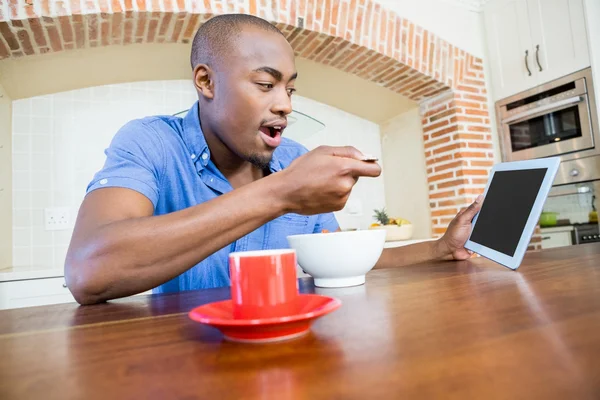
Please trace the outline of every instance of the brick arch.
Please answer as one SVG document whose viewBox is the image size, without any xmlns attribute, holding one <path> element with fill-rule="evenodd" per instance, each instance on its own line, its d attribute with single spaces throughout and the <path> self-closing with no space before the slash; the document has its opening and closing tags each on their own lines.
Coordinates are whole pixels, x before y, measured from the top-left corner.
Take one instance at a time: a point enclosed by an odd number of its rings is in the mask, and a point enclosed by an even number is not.
<svg viewBox="0 0 600 400">
<path fill-rule="evenodd" d="M 451 217 L 462 207 L 472 201 L 485 185 L 485 175 L 491 166 L 492 145 L 482 60 L 452 45 L 436 35 L 384 8 L 372 0 L 205 0 L 201 1 L 179 0 L 79 0 L 51 1 L 14 0 L 0 3 L 0 60 L 82 48 L 139 43 L 189 43 L 198 27 L 215 14 L 230 13 L 246 13 L 256 15 L 271 21 L 285 34 L 297 55 L 351 73 L 420 103 L 434 235 L 442 234 Z"/>
</svg>

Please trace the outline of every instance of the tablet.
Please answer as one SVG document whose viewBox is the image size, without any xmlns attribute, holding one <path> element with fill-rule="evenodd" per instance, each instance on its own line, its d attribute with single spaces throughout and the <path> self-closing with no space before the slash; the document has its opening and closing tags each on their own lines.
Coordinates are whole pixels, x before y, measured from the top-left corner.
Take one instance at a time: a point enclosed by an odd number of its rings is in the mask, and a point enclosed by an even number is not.
<svg viewBox="0 0 600 400">
<path fill-rule="evenodd" d="M 472 228 L 470 236 L 466 243 L 465 248 L 511 269 L 516 270 L 520 265 L 540 217 L 541 212 L 556 175 L 560 162 L 558 157 L 547 158 L 503 163 L 496 164 L 491 170 L 485 190 L 482 208 L 472 221 Z"/>
</svg>

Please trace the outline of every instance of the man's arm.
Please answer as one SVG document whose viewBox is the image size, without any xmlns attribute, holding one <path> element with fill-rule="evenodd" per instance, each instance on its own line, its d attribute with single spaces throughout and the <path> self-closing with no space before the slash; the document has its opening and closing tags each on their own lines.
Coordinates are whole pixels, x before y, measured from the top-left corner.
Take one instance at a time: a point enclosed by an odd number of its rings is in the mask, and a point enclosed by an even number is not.
<svg viewBox="0 0 600 400">
<path fill-rule="evenodd" d="M 86 196 L 79 213 L 65 264 L 65 273 L 67 284 L 77 301 L 82 304 L 96 303 L 149 290 L 179 275 L 213 253 L 269 221 L 287 212 L 315 214 L 342 209 L 359 176 L 379 176 L 380 166 L 359 161 L 362 156 L 356 149 L 322 147 L 300 157 L 284 170 L 232 191 L 215 199 L 181 211 L 153 217 L 153 205 L 148 198 L 133 190 L 121 188 L 96 189 Z"/>
<path fill-rule="evenodd" d="M 469 207 L 459 212 L 450 224 L 446 232 L 440 239 L 433 241 L 428 241 L 406 246 L 393 248 L 387 248 L 383 250 L 382 254 L 375 267 L 380 268 L 400 267 L 438 259 L 448 259 L 463 260 L 469 258 L 471 254 L 464 246 L 469 236 L 471 229 L 471 221 L 481 208 L 482 196 L 480 196 Z"/>
</svg>

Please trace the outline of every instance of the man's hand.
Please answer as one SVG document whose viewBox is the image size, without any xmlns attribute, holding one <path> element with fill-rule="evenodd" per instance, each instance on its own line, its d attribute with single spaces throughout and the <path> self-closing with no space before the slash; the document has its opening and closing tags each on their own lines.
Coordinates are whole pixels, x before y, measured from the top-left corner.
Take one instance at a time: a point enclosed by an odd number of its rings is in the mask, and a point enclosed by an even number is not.
<svg viewBox="0 0 600 400">
<path fill-rule="evenodd" d="M 465 250 L 464 246 L 471 232 L 471 221 L 480 210 L 482 205 L 483 197 L 481 194 L 470 206 L 460 211 L 450 223 L 446 232 L 439 241 L 440 246 L 444 254 L 451 255 L 454 260 L 464 260 L 470 258 L 473 253 L 466 249 Z"/>
<path fill-rule="evenodd" d="M 381 172 L 381 167 L 375 162 L 362 161 L 365 156 L 354 147 L 337 147 L 321 146 L 298 158 L 279 174 L 274 174 L 272 178 L 281 178 L 278 192 L 282 197 L 285 211 L 303 214 L 314 214 L 337 211 L 344 207 L 352 189 L 359 177 L 378 177 Z"/>
</svg>

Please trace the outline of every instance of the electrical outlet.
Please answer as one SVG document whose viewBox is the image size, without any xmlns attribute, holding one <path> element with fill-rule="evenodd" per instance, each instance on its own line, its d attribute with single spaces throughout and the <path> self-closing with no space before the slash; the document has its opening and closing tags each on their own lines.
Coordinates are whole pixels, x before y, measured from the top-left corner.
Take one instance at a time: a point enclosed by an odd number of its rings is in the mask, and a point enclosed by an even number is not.
<svg viewBox="0 0 600 400">
<path fill-rule="evenodd" d="M 45 221 L 45 230 L 68 230 L 71 226 L 70 219 L 70 215 L 69 208 L 65 207 L 59 207 L 55 208 L 48 208 L 44 209 Z"/>
</svg>

